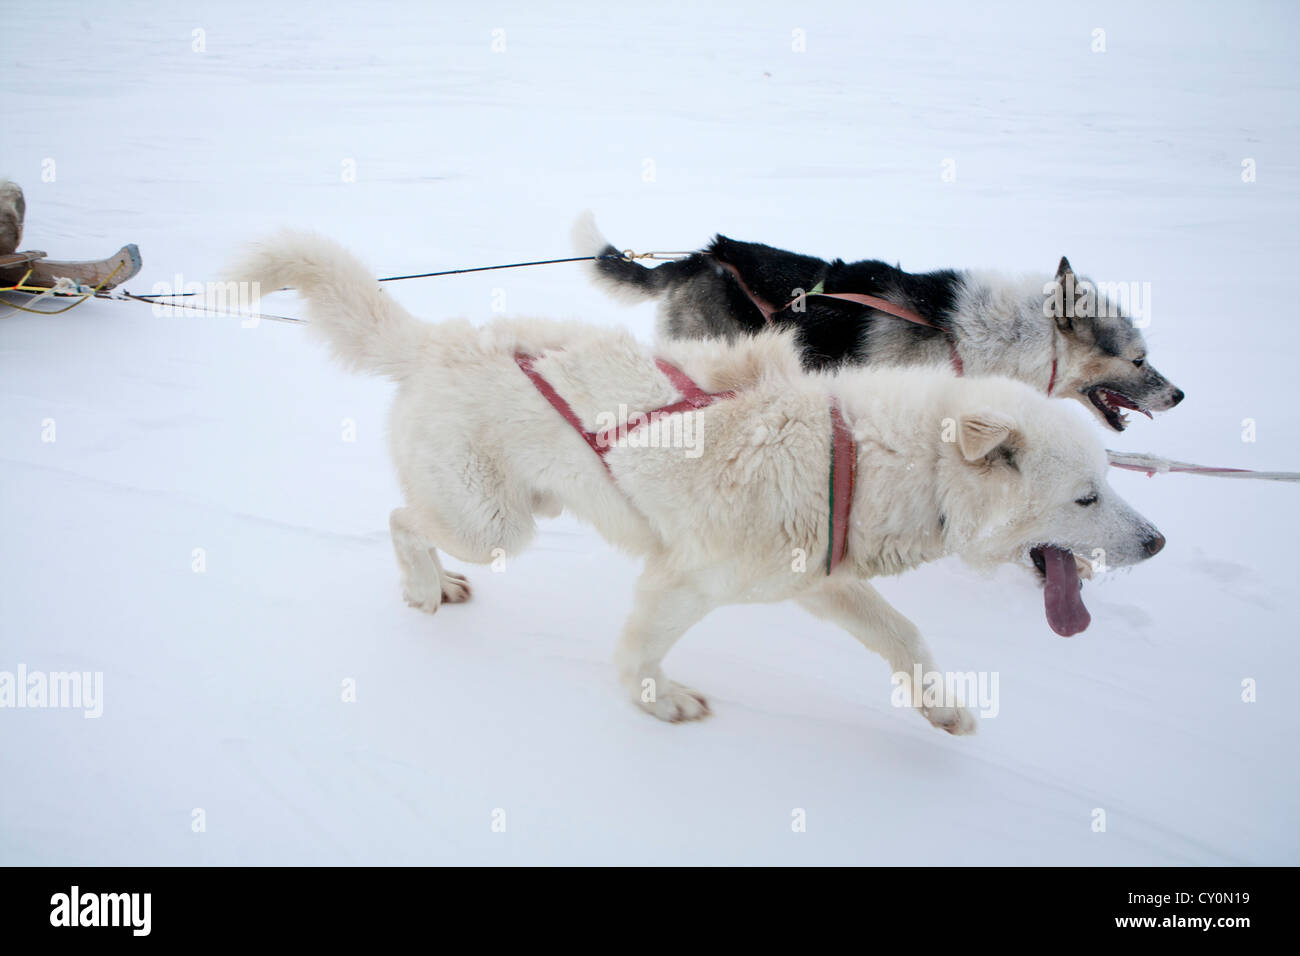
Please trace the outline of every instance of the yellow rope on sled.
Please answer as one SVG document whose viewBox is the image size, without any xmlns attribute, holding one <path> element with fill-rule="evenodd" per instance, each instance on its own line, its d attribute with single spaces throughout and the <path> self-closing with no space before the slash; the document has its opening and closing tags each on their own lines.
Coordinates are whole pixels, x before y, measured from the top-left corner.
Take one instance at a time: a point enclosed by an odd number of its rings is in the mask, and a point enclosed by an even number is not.
<svg viewBox="0 0 1300 956">
<path fill-rule="evenodd" d="M 74 287 L 73 291 L 61 290 L 57 285 L 53 287 L 30 286 L 26 284 L 35 269 L 29 268 L 17 284 L 9 286 L 0 286 L 0 292 L 16 292 L 35 295 L 32 303 L 52 295 L 68 295 L 77 297 L 74 301 L 62 308 L 49 310 L 39 309 L 13 303 L 4 303 L 11 309 L 34 314 L 47 315 L 60 314 L 69 311 L 100 292 L 111 283 L 117 274 L 124 266 L 126 262 L 119 262 L 110 274 L 98 285 L 84 293 Z"/>
</svg>

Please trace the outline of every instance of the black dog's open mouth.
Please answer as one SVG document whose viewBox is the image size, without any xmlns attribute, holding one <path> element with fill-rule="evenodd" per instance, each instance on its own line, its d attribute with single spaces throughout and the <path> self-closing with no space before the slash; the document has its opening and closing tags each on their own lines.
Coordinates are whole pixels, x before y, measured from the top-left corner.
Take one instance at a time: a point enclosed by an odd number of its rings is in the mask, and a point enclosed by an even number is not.
<svg viewBox="0 0 1300 956">
<path fill-rule="evenodd" d="M 1057 634 L 1068 637 L 1083 632 L 1090 624 L 1090 615 L 1083 603 L 1081 596 L 1082 585 L 1075 556 L 1070 550 L 1050 545 L 1040 545 L 1030 549 L 1029 555 L 1035 567 L 1044 580 L 1044 605 L 1048 623 Z"/>
<path fill-rule="evenodd" d="M 1128 423 L 1128 416 L 1120 409 L 1130 409 L 1151 418 L 1151 413 L 1134 400 L 1114 387 L 1108 386 L 1094 386 L 1085 393 L 1094 406 L 1099 410 L 1110 427 L 1116 431 L 1123 431 Z"/>
</svg>

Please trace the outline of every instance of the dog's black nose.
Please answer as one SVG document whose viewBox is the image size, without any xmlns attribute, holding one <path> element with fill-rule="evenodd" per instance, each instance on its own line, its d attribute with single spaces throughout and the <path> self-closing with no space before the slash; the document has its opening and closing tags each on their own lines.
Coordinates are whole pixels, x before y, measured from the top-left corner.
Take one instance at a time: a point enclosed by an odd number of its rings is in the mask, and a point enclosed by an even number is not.
<svg viewBox="0 0 1300 956">
<path fill-rule="evenodd" d="M 1159 553 L 1165 545 L 1166 541 L 1163 535 L 1158 532 L 1154 532 L 1151 536 L 1144 539 L 1142 543 L 1145 551 L 1148 556 L 1153 556 Z"/>
<path fill-rule="evenodd" d="M 1185 398 L 1185 393 L 1180 389 L 1175 389 L 1171 399 L 1171 407 L 1179 404 Z"/>
</svg>

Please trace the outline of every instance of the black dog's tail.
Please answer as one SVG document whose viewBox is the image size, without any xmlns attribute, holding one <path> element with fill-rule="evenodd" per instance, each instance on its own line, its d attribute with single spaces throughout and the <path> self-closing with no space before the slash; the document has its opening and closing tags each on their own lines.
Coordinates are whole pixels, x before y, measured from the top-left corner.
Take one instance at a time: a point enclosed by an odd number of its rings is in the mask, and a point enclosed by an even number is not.
<svg viewBox="0 0 1300 956">
<path fill-rule="evenodd" d="M 579 216 L 571 231 L 572 244 L 577 255 L 607 257 L 594 259 L 584 265 L 593 282 L 613 297 L 632 302 L 637 302 L 659 298 L 676 283 L 698 271 L 700 255 L 694 255 L 682 260 L 666 262 L 655 268 L 649 268 L 622 256 L 621 251 L 606 240 L 597 227 L 592 214 L 588 211 Z"/>
</svg>

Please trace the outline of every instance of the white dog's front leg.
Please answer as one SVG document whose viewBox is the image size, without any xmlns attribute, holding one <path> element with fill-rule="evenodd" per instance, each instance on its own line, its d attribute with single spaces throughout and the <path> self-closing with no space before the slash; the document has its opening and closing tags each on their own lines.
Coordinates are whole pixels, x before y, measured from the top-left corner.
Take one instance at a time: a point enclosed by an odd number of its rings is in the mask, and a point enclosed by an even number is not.
<svg viewBox="0 0 1300 956">
<path fill-rule="evenodd" d="M 712 609 L 713 603 L 689 583 L 664 574 L 648 565 L 638 581 L 633 609 L 625 626 L 616 652 L 615 661 L 620 681 L 637 705 L 659 719 L 671 722 L 699 719 L 711 713 L 707 701 L 702 694 L 667 678 L 661 668 L 661 662 L 679 638 Z"/>
<path fill-rule="evenodd" d="M 827 582 L 823 587 L 800 598 L 800 603 L 815 615 L 839 624 L 869 649 L 881 655 L 889 662 L 892 672 L 906 674 L 910 682 L 918 664 L 923 675 L 937 670 L 925 641 L 913 623 L 895 609 L 866 581 L 847 578 Z M 974 734 L 977 724 L 974 715 L 964 707 L 956 706 L 927 707 L 915 699 L 912 704 L 935 726 L 955 735 Z"/>
</svg>

